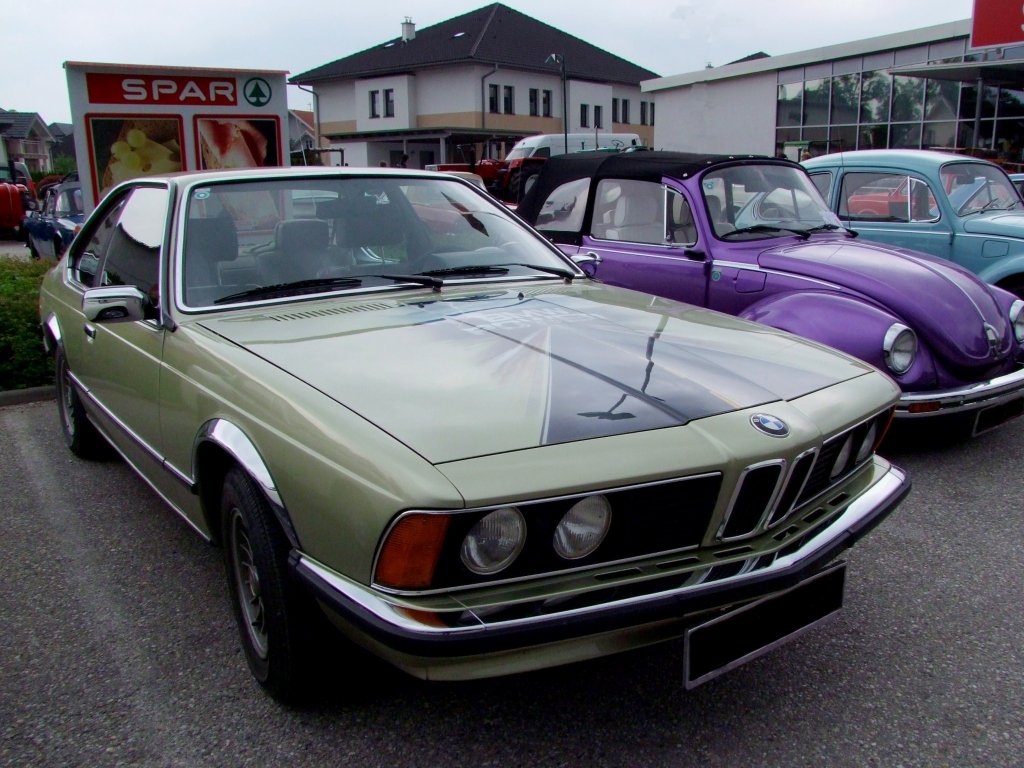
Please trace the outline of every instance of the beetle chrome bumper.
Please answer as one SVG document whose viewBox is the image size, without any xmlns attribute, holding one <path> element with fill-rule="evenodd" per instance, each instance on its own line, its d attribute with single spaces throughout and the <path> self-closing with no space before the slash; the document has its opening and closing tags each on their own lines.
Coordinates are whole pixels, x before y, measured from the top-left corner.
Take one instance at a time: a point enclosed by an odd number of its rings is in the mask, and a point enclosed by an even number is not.
<svg viewBox="0 0 1024 768">
<path fill-rule="evenodd" d="M 472 613 L 472 623 L 458 626 L 438 626 L 422 608 L 411 608 L 409 602 L 349 580 L 299 552 L 293 552 L 292 563 L 296 573 L 322 603 L 335 612 L 342 622 L 379 649 L 390 650 L 406 659 L 418 659 L 428 666 L 431 659 L 467 658 L 600 635 L 612 638 L 675 621 L 674 631 L 655 640 L 681 635 L 680 621 L 692 614 L 753 600 L 798 585 L 814 575 L 890 513 L 910 491 L 910 482 L 903 470 L 891 465 L 870 488 L 851 502 L 837 518 L 810 537 L 795 551 L 779 556 L 769 565 L 715 581 L 678 586 L 686 579 L 677 579 L 672 587 L 617 599 L 612 589 L 610 600 L 564 611 L 543 606 L 541 599 L 517 613 L 518 618 L 497 621 Z M 614 650 L 623 650 L 646 643 L 623 639 Z M 605 639 L 605 647 L 615 643 Z M 519 669 L 533 668 L 527 663 Z"/>
<path fill-rule="evenodd" d="M 947 390 L 904 393 L 898 402 L 895 414 L 896 418 L 903 419 L 925 418 L 979 410 L 1011 403 L 1016 400 L 1024 402 L 1024 367 L 1011 373 L 983 382 Z"/>
</svg>

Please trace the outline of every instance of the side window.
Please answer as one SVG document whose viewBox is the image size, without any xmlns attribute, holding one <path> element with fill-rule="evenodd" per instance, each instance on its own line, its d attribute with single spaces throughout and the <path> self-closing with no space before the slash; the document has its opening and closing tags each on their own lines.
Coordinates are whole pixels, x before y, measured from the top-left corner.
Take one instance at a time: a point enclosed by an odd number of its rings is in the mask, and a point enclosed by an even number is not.
<svg viewBox="0 0 1024 768">
<path fill-rule="evenodd" d="M 832 172 L 822 172 L 809 175 L 812 182 L 825 201 L 829 201 L 829 195 L 832 183 Z"/>
<path fill-rule="evenodd" d="M 669 225 L 669 241 L 676 244 L 691 245 L 697 242 L 697 234 L 691 208 L 686 198 L 676 190 L 667 189 L 670 216 Z"/>
<path fill-rule="evenodd" d="M 86 287 L 95 287 L 99 285 L 98 279 L 100 262 L 105 255 L 119 218 L 127 200 L 127 196 L 120 198 L 100 222 L 94 225 L 88 235 L 88 242 L 70 256 L 69 263 L 69 270 L 72 278 Z"/>
<path fill-rule="evenodd" d="M 916 221 L 936 221 L 940 216 L 934 195 L 923 180 L 905 175 L 859 172 L 845 174 L 842 181 L 838 214 L 843 218 L 856 221 L 879 221 L 901 223 Z"/>
<path fill-rule="evenodd" d="M 599 182 L 595 194 L 595 203 L 592 232 L 594 237 L 609 240 L 656 244 L 666 243 L 665 188 L 660 183 L 631 180 L 604 179 Z"/>
<path fill-rule="evenodd" d="M 160 249 L 163 243 L 168 203 L 168 192 L 165 188 L 149 187 L 137 187 L 129 194 L 108 242 L 106 255 L 102 262 L 102 285 L 134 285 L 149 297 L 154 308 L 159 304 L 158 278 Z"/>
<path fill-rule="evenodd" d="M 53 215 L 55 211 L 55 196 L 52 190 L 46 190 L 43 206 L 43 213 L 46 215 Z"/>
<path fill-rule="evenodd" d="M 576 232 L 580 230 L 585 212 L 590 179 L 588 177 L 566 183 L 553 190 L 543 203 L 537 218 L 536 229 L 541 230 Z"/>
</svg>

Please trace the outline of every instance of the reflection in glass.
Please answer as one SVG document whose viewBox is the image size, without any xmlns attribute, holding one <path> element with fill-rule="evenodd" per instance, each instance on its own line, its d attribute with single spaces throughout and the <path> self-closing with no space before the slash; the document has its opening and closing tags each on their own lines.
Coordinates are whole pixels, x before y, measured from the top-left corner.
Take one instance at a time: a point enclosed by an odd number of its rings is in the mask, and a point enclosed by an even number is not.
<svg viewBox="0 0 1024 768">
<path fill-rule="evenodd" d="M 891 136 L 891 148 L 902 148 L 919 149 L 921 146 L 921 141 L 922 129 L 919 123 L 911 124 L 895 124 L 891 126 L 892 131 Z"/>
<path fill-rule="evenodd" d="M 956 146 L 956 124 L 953 120 L 947 122 L 925 123 L 923 131 L 922 144 L 923 148 L 951 148 Z"/>
<path fill-rule="evenodd" d="M 874 125 L 861 125 L 859 129 L 859 136 L 858 149 L 883 149 L 888 147 L 888 126 L 884 124 L 876 124 Z"/>
<path fill-rule="evenodd" d="M 891 89 L 891 82 L 889 74 L 885 71 L 865 72 L 862 77 L 860 114 L 862 123 L 876 123 L 888 121 L 889 117 L 889 104 Z"/>
<path fill-rule="evenodd" d="M 923 114 L 924 104 L 924 79 L 914 77 L 894 76 L 892 118 L 893 122 L 902 121 L 920 120 Z"/>
<path fill-rule="evenodd" d="M 946 81 L 930 79 L 926 84 L 925 107 L 925 120 L 939 120 L 954 119 L 957 113 L 959 93 L 959 83 L 954 81 Z"/>
<path fill-rule="evenodd" d="M 860 88 L 860 74 L 851 74 L 832 78 L 831 123 L 857 123 Z"/>
<path fill-rule="evenodd" d="M 804 125 L 827 125 L 829 116 L 830 78 L 824 78 L 806 81 L 804 93 Z"/>
<path fill-rule="evenodd" d="M 803 83 L 778 85 L 777 122 L 777 126 L 799 126 L 801 122 L 803 89 Z"/>
</svg>

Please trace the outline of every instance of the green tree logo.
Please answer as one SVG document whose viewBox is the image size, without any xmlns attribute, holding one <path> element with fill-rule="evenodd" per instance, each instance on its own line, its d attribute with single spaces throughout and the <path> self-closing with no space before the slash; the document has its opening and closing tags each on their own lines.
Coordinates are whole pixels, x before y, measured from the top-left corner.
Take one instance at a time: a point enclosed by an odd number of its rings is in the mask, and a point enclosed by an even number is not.
<svg viewBox="0 0 1024 768">
<path fill-rule="evenodd" d="M 244 85 L 243 90 L 243 94 L 247 102 L 254 107 L 262 107 L 268 103 L 272 94 L 272 90 L 268 82 L 262 78 L 250 78 Z"/>
</svg>

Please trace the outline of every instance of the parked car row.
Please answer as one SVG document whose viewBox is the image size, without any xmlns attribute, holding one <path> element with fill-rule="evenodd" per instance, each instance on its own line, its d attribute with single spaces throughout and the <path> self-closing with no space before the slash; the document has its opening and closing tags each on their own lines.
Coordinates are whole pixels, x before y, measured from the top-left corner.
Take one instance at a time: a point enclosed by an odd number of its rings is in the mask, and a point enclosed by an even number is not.
<svg viewBox="0 0 1024 768">
<path fill-rule="evenodd" d="M 847 566 L 837 557 L 895 509 L 911 488 L 906 474 L 876 453 L 893 418 L 962 417 L 975 433 L 998 425 L 1024 410 L 1024 301 L 952 262 L 856 237 L 855 220 L 828 209 L 818 189 L 873 218 L 927 215 L 938 221 L 1015 204 L 986 169 L 953 169 L 924 195 L 915 176 L 845 186 L 839 169 L 814 184 L 800 165 L 781 159 L 640 151 L 551 158 L 516 214 L 466 178 L 401 169 L 265 169 L 195 173 L 131 180 L 114 188 L 82 226 L 42 285 L 39 310 L 46 345 L 56 358 L 59 424 L 70 451 L 87 459 L 112 446 L 201 537 L 221 546 L 241 643 L 253 677 L 274 697 L 296 699 L 320 669 L 319 638 L 333 638 L 331 665 L 347 663 L 352 641 L 411 674 L 430 679 L 467 679 L 539 669 L 678 638 L 683 644 L 682 684 L 697 686 L 830 619 L 842 608 Z M 63 189 L 47 198 L 56 215 Z"/>
</svg>

